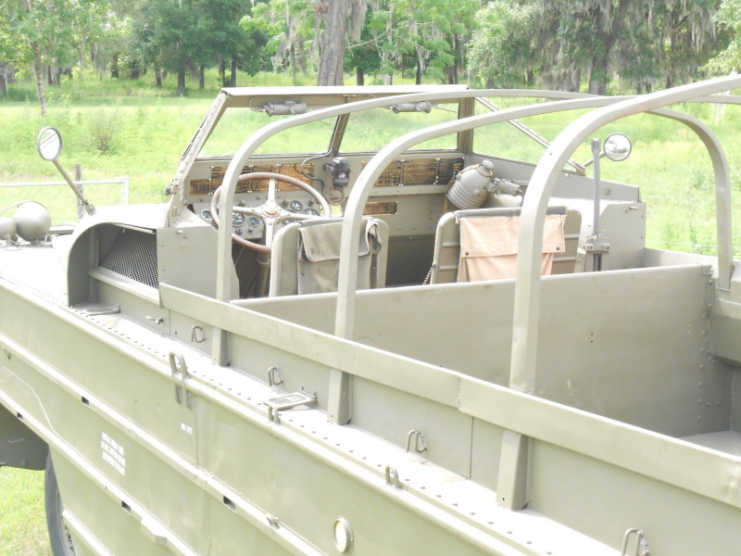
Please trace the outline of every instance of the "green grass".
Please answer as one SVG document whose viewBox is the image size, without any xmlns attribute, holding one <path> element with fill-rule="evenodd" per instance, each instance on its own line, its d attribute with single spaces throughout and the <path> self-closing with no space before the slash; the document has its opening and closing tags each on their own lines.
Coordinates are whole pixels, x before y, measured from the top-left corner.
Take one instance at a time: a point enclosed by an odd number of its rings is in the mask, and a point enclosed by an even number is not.
<svg viewBox="0 0 741 556">
<path fill-rule="evenodd" d="M 0 469 L 0 556 L 52 556 L 46 526 L 44 503 L 44 472 L 28 471 L 5 467 Z"/>
</svg>

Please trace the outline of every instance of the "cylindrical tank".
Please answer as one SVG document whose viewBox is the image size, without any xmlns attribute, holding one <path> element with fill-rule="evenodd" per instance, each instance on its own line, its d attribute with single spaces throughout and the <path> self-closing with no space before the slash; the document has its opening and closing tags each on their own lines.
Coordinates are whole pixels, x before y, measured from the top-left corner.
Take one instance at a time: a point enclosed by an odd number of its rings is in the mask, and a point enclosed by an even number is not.
<svg viewBox="0 0 741 556">
<path fill-rule="evenodd" d="M 480 207 L 488 197 L 494 175 L 494 164 L 489 160 L 483 160 L 481 164 L 470 166 L 462 170 L 456 177 L 453 183 L 447 192 L 447 198 L 457 207 L 461 209 L 475 209 Z"/>
<path fill-rule="evenodd" d="M 0 240 L 5 240 L 14 238 L 16 234 L 17 228 L 15 221 L 9 217 L 0 217 Z"/>
<path fill-rule="evenodd" d="M 19 207 L 14 214 L 13 219 L 17 227 L 17 234 L 27 241 L 42 239 L 46 236 L 51 227 L 51 217 L 49 212 L 42 204 L 35 202 L 26 202 Z"/>
<path fill-rule="evenodd" d="M 524 198 L 521 188 L 515 183 L 508 180 L 500 179 L 495 181 L 495 185 L 486 203 L 486 207 L 521 207 Z"/>
</svg>

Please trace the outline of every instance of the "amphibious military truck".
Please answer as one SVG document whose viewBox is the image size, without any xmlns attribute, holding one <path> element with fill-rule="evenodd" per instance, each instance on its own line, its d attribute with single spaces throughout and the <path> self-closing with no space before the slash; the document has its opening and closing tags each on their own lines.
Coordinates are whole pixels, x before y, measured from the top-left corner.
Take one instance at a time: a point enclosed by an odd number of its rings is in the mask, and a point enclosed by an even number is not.
<svg viewBox="0 0 741 556">
<path fill-rule="evenodd" d="M 424 555 L 573 556 L 741 554 L 741 263 L 733 261 L 729 168 L 723 148 L 711 128 L 690 115 L 664 107 L 681 102 L 739 103 L 738 97 L 715 94 L 741 86 L 741 78 L 729 77 L 636 97 L 601 97 L 540 91 L 470 90 L 466 87 L 231 88 L 222 90 L 179 162 L 166 205 L 93 207 L 76 191 L 88 214 L 75 225 L 53 227 L 43 206 L 25 203 L 0 218 L 0 464 L 47 471 L 47 516 L 55 555 Z M 714 165 L 717 211 L 717 258 L 645 247 L 646 209 L 639 186 L 602 180 L 599 166 L 630 155 L 631 141 L 618 133 L 603 141 L 602 126 L 642 111 L 680 122 L 700 137 Z M 581 110 L 551 144 L 521 123 L 521 117 Z M 493 125 L 499 122 L 546 150 L 537 164 L 507 157 L 511 135 Z M 62 142 L 56 129 L 39 134 L 39 154 L 59 165 Z M 577 163 L 574 151 L 592 139 L 592 158 Z M 519 106 L 499 107 L 494 97 L 525 97 Z"/>
</svg>

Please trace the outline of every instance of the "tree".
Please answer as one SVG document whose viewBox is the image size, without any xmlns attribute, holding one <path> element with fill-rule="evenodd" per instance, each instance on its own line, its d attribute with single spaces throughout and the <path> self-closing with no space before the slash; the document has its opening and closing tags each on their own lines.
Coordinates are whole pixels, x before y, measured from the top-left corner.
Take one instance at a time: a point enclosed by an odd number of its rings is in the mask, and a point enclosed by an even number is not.
<svg viewBox="0 0 741 556">
<path fill-rule="evenodd" d="M 352 40 L 356 42 L 359 40 L 365 18 L 367 6 L 365 0 L 319 0 L 317 8 L 317 18 L 324 21 L 324 29 L 318 37 L 320 44 L 320 55 L 317 84 L 321 86 L 332 85 L 342 85 L 344 81 L 344 58 L 345 44 L 348 38 L 348 32 Z"/>
<path fill-rule="evenodd" d="M 529 81 L 528 77 L 532 72 L 536 57 L 533 45 L 532 31 L 538 16 L 538 9 L 534 3 L 520 4 L 505 0 L 495 0 L 481 10 L 476 16 L 479 22 L 479 28 L 474 33 L 468 46 L 469 54 L 469 72 L 489 87 L 513 87 Z"/>
<path fill-rule="evenodd" d="M 369 10 L 366 13 L 366 20 L 361 32 L 360 41 L 362 42 L 349 46 L 345 51 L 345 68 L 355 69 L 356 73 L 356 84 L 359 86 L 365 85 L 365 74 L 370 73 L 374 74 L 378 72 L 381 66 L 381 58 L 378 51 L 370 25 L 373 11 Z"/>
<path fill-rule="evenodd" d="M 202 14 L 199 3 L 195 0 L 184 0 L 176 2 L 169 0 L 141 0 L 139 5 L 132 35 L 132 41 L 135 45 L 132 49 L 145 64 L 152 64 L 177 74 L 177 95 L 182 96 L 185 92 L 185 79 L 187 70 L 195 64 L 202 47 L 202 39 L 198 32 L 198 23 Z"/>
<path fill-rule="evenodd" d="M 71 6 L 68 0 L 43 1 L 27 0 L 9 0 L 3 9 L 4 15 L 14 32 L 11 40 L 17 43 L 13 48 L 14 62 L 31 67 L 35 76 L 38 97 L 42 115 L 46 115 L 48 110 L 46 95 L 46 80 L 51 73 L 49 69 L 53 61 L 58 60 L 70 51 L 71 39 Z"/>
<path fill-rule="evenodd" d="M 379 0 L 371 5 L 374 13 L 369 25 L 375 36 L 374 40 L 381 57 L 381 71 L 386 74 L 386 82 L 389 83 L 398 66 L 403 65 L 406 58 L 412 55 L 416 69 L 416 82 L 421 85 L 422 77 L 426 72 L 436 80 L 445 80 L 446 74 L 451 82 L 457 82 L 459 70 L 464 61 L 464 37 L 477 26 L 476 17 L 480 4 L 478 0 L 460 0 L 456 2 L 445 0 Z"/>
<path fill-rule="evenodd" d="M 78 65 L 82 82 L 86 80 L 86 59 L 90 41 L 100 40 L 108 29 L 108 24 L 112 6 L 108 0 L 76 0 L 72 5 L 72 12 L 74 35 L 77 47 Z"/>
<path fill-rule="evenodd" d="M 714 29 L 714 16 L 719 0 L 548 0 L 494 0 L 478 14 L 483 24 L 471 43 L 473 66 L 477 74 L 487 81 L 511 82 L 525 70 L 528 83 L 532 74 L 546 88 L 580 91 L 583 76 L 587 76 L 589 93 L 606 94 L 609 84 L 616 76 L 639 92 L 651 90 L 654 83 L 663 78 L 667 87 L 694 77 L 723 42 Z"/>
<path fill-rule="evenodd" d="M 738 72 L 741 68 L 741 0 L 725 0 L 717 13 L 716 19 L 726 40 L 719 52 L 709 61 L 706 67 L 711 71 L 717 73 L 723 73 Z"/>
</svg>

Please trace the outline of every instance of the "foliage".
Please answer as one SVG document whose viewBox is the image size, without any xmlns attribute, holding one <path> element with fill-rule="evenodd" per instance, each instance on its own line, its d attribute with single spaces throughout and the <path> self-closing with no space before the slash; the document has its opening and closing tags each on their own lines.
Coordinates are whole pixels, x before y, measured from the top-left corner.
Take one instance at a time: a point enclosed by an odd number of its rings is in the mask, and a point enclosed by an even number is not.
<svg viewBox="0 0 741 556">
<path fill-rule="evenodd" d="M 741 0 L 724 0 L 717 14 L 716 21 L 720 25 L 721 29 L 729 34 L 729 42 L 726 47 L 713 58 L 707 65 L 708 69 L 715 72 L 722 73 L 738 72 L 741 67 Z"/>
<path fill-rule="evenodd" d="M 528 81 L 527 75 L 535 55 L 532 38 L 532 29 L 538 14 L 537 6 L 533 3 L 529 4 L 520 4 L 506 0 L 495 0 L 481 10 L 477 16 L 479 27 L 474 33 L 468 47 L 469 51 L 469 71 L 480 81 L 490 87 L 509 87 L 522 85 Z"/>
<path fill-rule="evenodd" d="M 0 14 L 0 97 L 25 95 L 14 82 L 34 79 L 43 111 L 48 86 L 57 87 L 65 77 L 85 81 L 94 70 L 95 77 L 138 78 L 154 70 L 158 87 L 168 73 L 178 74 L 180 95 L 185 93 L 186 74 L 199 75 L 210 68 L 219 67 L 222 85 L 231 85 L 239 70 L 251 75 L 269 68 L 278 73 L 289 72 L 294 85 L 319 72 L 324 59 L 333 60 L 333 72 L 357 70 L 359 79 L 370 76 L 389 84 L 403 71 L 415 71 L 415 81 L 457 82 L 460 76 L 486 85 L 507 86 L 537 85 L 547 88 L 600 93 L 626 91 L 644 92 L 697 79 L 707 72 L 727 72 L 741 66 L 741 0 L 685 0 L 411 0 L 4 0 Z"/>
</svg>

